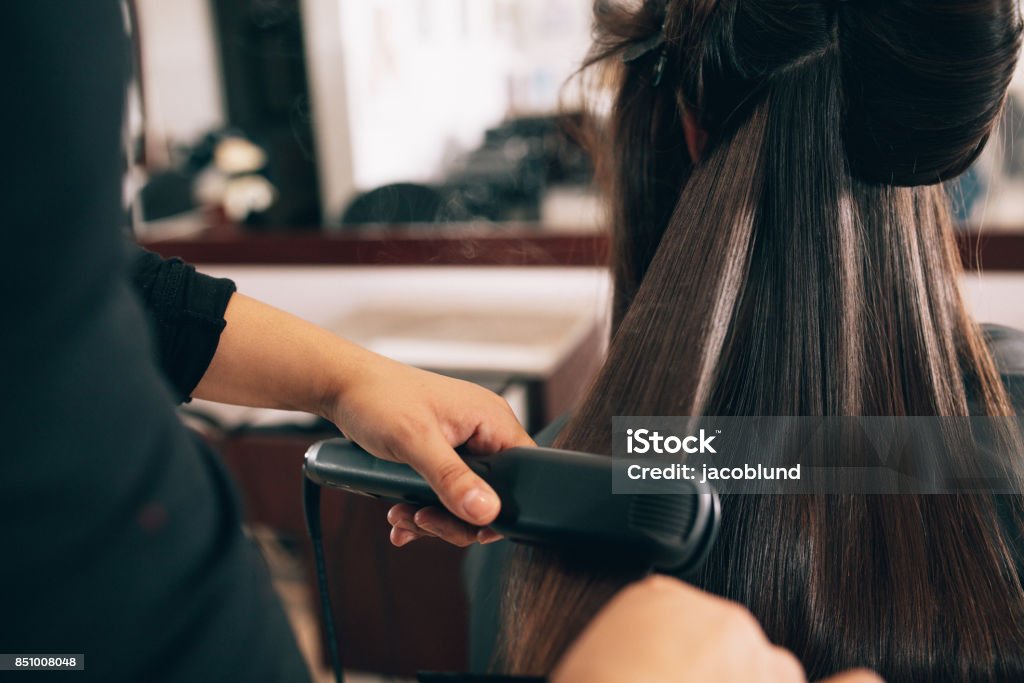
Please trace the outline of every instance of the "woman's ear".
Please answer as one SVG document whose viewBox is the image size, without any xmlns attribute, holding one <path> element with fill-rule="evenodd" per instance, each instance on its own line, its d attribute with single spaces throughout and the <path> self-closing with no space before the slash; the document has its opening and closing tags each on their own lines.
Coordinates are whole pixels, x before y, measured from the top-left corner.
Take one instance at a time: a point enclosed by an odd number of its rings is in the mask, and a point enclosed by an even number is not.
<svg viewBox="0 0 1024 683">
<path fill-rule="evenodd" d="M 707 139 L 707 134 L 700 126 L 696 118 L 688 108 L 683 108 L 683 127 L 689 155 L 693 164 L 699 163 L 702 158 Z"/>
</svg>

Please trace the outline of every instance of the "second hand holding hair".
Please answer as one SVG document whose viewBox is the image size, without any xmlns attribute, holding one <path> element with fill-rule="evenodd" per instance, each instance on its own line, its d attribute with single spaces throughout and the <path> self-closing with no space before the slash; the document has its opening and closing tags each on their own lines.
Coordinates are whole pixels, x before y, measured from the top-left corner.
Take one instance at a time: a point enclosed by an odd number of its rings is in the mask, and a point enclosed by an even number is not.
<svg viewBox="0 0 1024 683">
<path fill-rule="evenodd" d="M 776 683 L 807 683 L 805 673 L 799 662 L 790 652 L 771 643 L 752 614 L 741 605 L 704 592 L 692 586 L 664 576 L 653 576 L 623 589 L 601 610 L 559 662 L 551 677 L 552 683 L 621 683 L 625 681 L 645 681 L 663 683 L 695 683 L 707 681 L 722 683 L 749 683 L 753 681 Z M 842 674 L 821 683 L 882 683 L 882 679 L 872 672 L 860 670 Z"/>
</svg>

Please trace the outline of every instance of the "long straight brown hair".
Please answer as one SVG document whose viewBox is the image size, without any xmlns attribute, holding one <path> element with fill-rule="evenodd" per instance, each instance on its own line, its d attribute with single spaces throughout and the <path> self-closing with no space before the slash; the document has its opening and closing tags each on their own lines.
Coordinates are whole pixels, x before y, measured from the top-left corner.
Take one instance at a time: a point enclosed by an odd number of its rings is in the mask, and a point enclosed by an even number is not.
<svg viewBox="0 0 1024 683">
<path fill-rule="evenodd" d="M 556 446 L 610 453 L 612 415 L 1014 415 L 982 334 L 966 312 L 957 284 L 961 269 L 945 194 L 939 183 L 963 172 L 981 152 L 1003 105 L 1020 46 L 1021 18 L 1014 0 L 849 0 L 665 0 L 623 4 L 596 2 L 596 43 L 586 68 L 602 70 L 601 82 L 615 88 L 611 114 L 595 121 L 598 158 L 612 203 L 614 296 L 613 341 L 598 379 Z M 794 651 L 812 679 L 854 666 L 873 667 L 890 681 L 1024 681 L 1024 594 L 1009 544 L 1019 542 L 1019 500 L 974 494 L 938 496 L 733 496 L 724 501 L 722 532 L 697 584 L 750 607 L 773 641 Z M 519 546 L 510 571 L 503 619 L 504 669 L 517 673 L 546 673 L 593 615 L 633 574 L 602 563 Z M 686 111 L 708 136 L 701 161 L 691 164 L 682 131 Z M 621 57 L 662 31 L 666 43 L 626 62 Z"/>
</svg>

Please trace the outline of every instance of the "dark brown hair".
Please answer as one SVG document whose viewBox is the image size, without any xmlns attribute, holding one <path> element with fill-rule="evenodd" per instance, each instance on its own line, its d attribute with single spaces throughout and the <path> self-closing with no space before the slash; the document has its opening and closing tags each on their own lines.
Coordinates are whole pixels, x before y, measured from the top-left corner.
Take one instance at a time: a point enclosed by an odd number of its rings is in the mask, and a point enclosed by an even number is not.
<svg viewBox="0 0 1024 683">
<path fill-rule="evenodd" d="M 607 363 L 556 446 L 610 453 L 612 415 L 928 415 L 1015 414 L 979 330 L 967 314 L 958 289 L 959 259 L 942 182 L 963 172 L 980 153 L 1000 113 L 1021 45 L 1021 16 L 1014 0 L 665 0 L 623 4 L 596 2 L 596 42 L 589 63 L 615 91 L 612 113 L 595 121 L 600 162 L 612 204 L 614 300 L 613 337 Z M 724 501 L 723 530 L 697 585 L 750 607 L 773 641 L 794 651 L 813 679 L 854 665 L 875 668 L 889 681 L 1024 680 L 1024 594 L 1008 543 L 1021 543 L 992 495 L 950 496 L 733 496 Z M 546 673 L 599 607 L 634 574 L 602 562 L 576 561 L 555 552 L 516 548 L 504 615 L 505 668 L 516 673 Z M 702 159 L 691 164 L 683 135 L 683 112 L 690 112 L 708 137 Z M 663 76 L 656 78 L 661 49 L 624 64 L 623 54 L 665 30 Z"/>
</svg>

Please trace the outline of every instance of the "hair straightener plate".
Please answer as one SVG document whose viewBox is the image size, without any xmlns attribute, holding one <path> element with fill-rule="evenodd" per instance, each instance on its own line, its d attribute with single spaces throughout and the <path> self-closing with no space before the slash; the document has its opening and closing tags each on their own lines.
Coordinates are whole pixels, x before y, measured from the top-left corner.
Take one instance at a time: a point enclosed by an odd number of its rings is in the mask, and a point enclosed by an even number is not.
<svg viewBox="0 0 1024 683">
<path fill-rule="evenodd" d="M 701 566 L 716 536 L 720 512 L 719 497 L 709 485 L 690 481 L 679 482 L 671 494 L 612 494 L 612 458 L 549 448 L 514 448 L 495 455 L 465 458 L 468 465 L 495 490 L 501 501 L 501 513 L 491 527 L 511 540 L 587 552 L 593 551 L 609 558 L 624 558 L 664 573 L 685 577 Z M 394 502 L 404 502 L 424 506 L 441 504 L 425 480 L 409 466 L 377 459 L 349 440 L 335 439 L 314 444 L 306 454 L 305 475 L 319 486 L 341 489 Z"/>
</svg>

